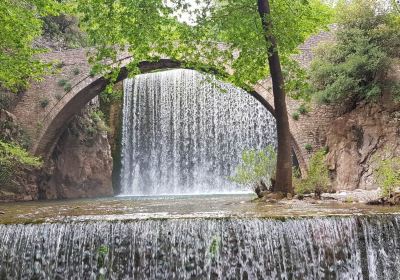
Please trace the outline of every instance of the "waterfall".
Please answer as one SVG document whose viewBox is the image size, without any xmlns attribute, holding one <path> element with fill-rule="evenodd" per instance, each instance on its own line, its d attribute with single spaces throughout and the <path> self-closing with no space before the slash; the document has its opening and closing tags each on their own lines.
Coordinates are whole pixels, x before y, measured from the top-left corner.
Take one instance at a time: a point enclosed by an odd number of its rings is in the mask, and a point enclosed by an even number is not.
<svg viewBox="0 0 400 280">
<path fill-rule="evenodd" d="M 399 237 L 400 216 L 389 216 L 292 219 L 285 221 L 255 218 L 251 219 L 177 219 L 122 221 L 102 221 L 22 225 L 0 225 L 0 279 L 306 279 L 400 279 L 400 246 Z"/>
<path fill-rule="evenodd" d="M 180 69 L 137 76 L 133 79 L 125 79 L 124 84 L 124 101 L 123 112 L 121 189 L 123 195 L 195 194 L 208 193 L 228 193 L 248 190 L 239 187 L 228 180 L 240 160 L 242 151 L 246 149 L 261 149 L 270 144 L 275 145 L 276 139 L 275 119 L 253 96 L 228 84 L 222 83 L 192 70 L 184 70 Z"/>
</svg>

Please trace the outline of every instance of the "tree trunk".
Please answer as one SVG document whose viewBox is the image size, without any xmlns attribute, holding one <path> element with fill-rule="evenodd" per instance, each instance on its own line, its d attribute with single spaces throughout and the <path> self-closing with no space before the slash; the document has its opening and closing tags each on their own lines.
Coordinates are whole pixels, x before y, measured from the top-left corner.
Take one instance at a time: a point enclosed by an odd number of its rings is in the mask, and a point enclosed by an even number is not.
<svg viewBox="0 0 400 280">
<path fill-rule="evenodd" d="M 274 105 L 277 128 L 278 147 L 277 156 L 276 181 L 273 191 L 276 192 L 293 193 L 292 180 L 291 138 L 287 110 L 286 106 L 284 84 L 279 55 L 278 53 L 276 40 L 272 33 L 272 23 L 270 15 L 270 6 L 268 0 L 258 0 L 258 10 L 260 15 L 265 38 L 268 49 L 269 56 L 268 59 L 273 87 Z"/>
</svg>

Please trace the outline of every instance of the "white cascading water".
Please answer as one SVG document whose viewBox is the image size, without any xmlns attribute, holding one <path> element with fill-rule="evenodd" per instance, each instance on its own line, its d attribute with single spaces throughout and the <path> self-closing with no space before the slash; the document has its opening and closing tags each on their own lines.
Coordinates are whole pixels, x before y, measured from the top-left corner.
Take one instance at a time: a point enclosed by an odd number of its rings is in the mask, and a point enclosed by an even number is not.
<svg viewBox="0 0 400 280">
<path fill-rule="evenodd" d="M 213 80 L 195 71 L 179 69 L 169 71 L 140 75 L 124 81 L 124 101 L 123 116 L 121 185 L 122 195 L 165 195 L 248 192 L 248 190 L 229 181 L 241 157 L 242 151 L 246 149 L 261 149 L 270 144 L 275 145 L 276 139 L 276 127 L 274 118 L 261 103 L 249 94 L 233 86 Z"/>
<path fill-rule="evenodd" d="M 32 224 L 0 225 L 0 279 L 212 279 L 241 279 L 286 280 L 298 279 L 307 280 L 323 279 L 348 280 L 367 280 L 400 279 L 400 215 L 379 215 L 377 216 L 361 216 L 279 220 L 261 219 L 173 219 L 125 221 L 100 221 Z"/>
</svg>

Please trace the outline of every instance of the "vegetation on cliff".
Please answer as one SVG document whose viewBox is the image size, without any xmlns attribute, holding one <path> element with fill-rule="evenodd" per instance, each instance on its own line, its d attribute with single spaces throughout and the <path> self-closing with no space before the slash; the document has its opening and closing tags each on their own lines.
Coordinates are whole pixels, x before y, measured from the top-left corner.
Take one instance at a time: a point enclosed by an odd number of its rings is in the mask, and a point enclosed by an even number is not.
<svg viewBox="0 0 400 280">
<path fill-rule="evenodd" d="M 400 15 L 397 4 L 393 1 L 391 6 L 383 5 L 385 1 L 373 0 L 354 0 L 349 2 L 340 1 L 336 9 L 337 14 L 336 18 L 337 26 L 335 42 L 328 42 L 322 45 L 318 49 L 310 70 L 311 84 L 318 99 L 324 102 L 339 102 L 345 99 L 357 102 L 361 100 L 375 100 L 386 90 L 390 91 L 395 97 L 400 98 L 400 84 L 390 77 L 393 67 L 399 62 L 400 54 Z"/>
<path fill-rule="evenodd" d="M 37 157 L 32 156 L 23 148 L 16 144 L 12 144 L 4 142 L 0 140 L 0 185 L 3 186 L 10 185 L 14 176 L 23 168 L 27 168 L 31 167 L 33 168 L 37 168 L 41 167 L 42 163 L 41 159 Z"/>
<path fill-rule="evenodd" d="M 36 55 L 43 51 L 33 46 L 34 40 L 39 37 L 42 33 L 43 22 L 42 18 L 48 15 L 56 15 L 61 7 L 60 2 L 53 0 L 38 0 L 24 1 L 4 0 L 0 2 L 0 24 L 1 28 L 0 45 L 0 88 L 16 91 L 23 89 L 28 85 L 29 79 L 38 79 L 49 69 L 50 65 L 39 61 Z"/>
</svg>

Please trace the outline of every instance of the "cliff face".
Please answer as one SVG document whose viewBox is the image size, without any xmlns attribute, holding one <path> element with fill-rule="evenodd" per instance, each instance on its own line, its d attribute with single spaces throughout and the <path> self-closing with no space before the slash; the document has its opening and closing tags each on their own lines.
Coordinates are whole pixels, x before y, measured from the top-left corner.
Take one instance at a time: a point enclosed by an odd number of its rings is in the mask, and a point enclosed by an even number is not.
<svg viewBox="0 0 400 280">
<path fill-rule="evenodd" d="M 40 170 L 22 165 L 17 165 L 12 167 L 12 173 L 5 171 L 8 169 L 0 170 L 0 201 L 26 201 L 38 199 L 38 193 L 37 176 Z M 29 139 L 18 125 L 17 118 L 12 114 L 4 109 L 0 109 L 0 140 L 11 143 L 18 144 L 21 146 L 25 147 L 29 145 Z M 0 169 L 4 167 L 0 163 Z"/>
<path fill-rule="evenodd" d="M 40 190 L 40 198 L 46 199 L 67 198 L 76 198 L 108 196 L 113 195 L 112 180 L 112 161 L 110 144 L 107 138 L 107 129 L 102 120 L 98 118 L 97 106 L 91 106 L 83 111 L 80 115 L 76 116 L 65 131 L 56 146 L 51 159 L 46 167 L 46 172 L 41 181 Z"/>
<path fill-rule="evenodd" d="M 42 170 L 19 166 L 13 170 L 9 180 L 0 180 L 0 201 L 15 201 L 45 199 L 78 198 L 108 196 L 113 195 L 112 180 L 112 170 L 113 166 L 110 146 L 107 136 L 107 128 L 99 116 L 98 103 L 90 105 L 74 118 L 60 138 L 52 155 Z M 29 145 L 29 140 L 20 128 L 16 117 L 5 110 L 0 110 L 0 139 L 7 142 L 19 144 L 25 146 Z"/>
<path fill-rule="evenodd" d="M 352 190 L 357 188 L 370 190 L 378 188 L 374 178 L 374 170 L 376 169 L 378 157 L 389 158 L 396 156 L 400 156 L 400 105 L 393 102 L 388 98 L 376 104 L 366 104 L 360 105 L 352 111 L 332 121 L 331 125 L 327 133 L 327 144 L 329 151 L 327 158 L 328 164 L 331 171 L 333 181 L 333 185 L 336 190 Z"/>
</svg>

